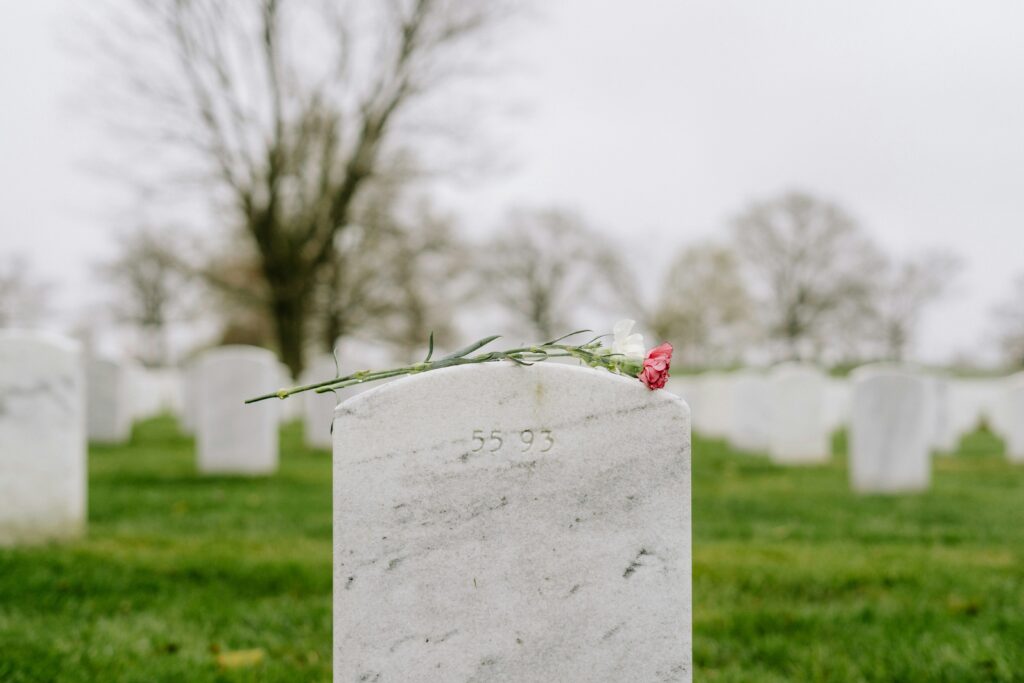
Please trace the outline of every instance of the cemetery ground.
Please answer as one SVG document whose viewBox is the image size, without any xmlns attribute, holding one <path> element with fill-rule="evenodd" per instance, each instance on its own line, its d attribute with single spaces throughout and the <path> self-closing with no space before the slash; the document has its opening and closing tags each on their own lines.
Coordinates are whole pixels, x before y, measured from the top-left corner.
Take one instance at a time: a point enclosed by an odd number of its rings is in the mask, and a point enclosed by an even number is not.
<svg viewBox="0 0 1024 683">
<path fill-rule="evenodd" d="M 957 456 L 937 459 L 931 492 L 919 495 L 857 497 L 848 488 L 842 437 L 836 439 L 837 455 L 825 466 L 781 468 L 761 456 L 734 453 L 719 441 L 693 440 L 694 625 L 695 681 L 1021 681 L 1024 674 L 1024 467 L 1007 464 L 998 441 L 982 430 L 965 439 Z M 137 425 L 129 445 L 90 448 L 89 532 L 85 539 L 62 545 L 0 550 L 0 681 L 328 681 L 331 663 L 331 474 L 329 453 L 302 448 L 299 424 L 284 428 L 280 473 L 266 479 L 197 478 L 191 440 L 179 435 L 172 419 L 161 418 Z"/>
</svg>

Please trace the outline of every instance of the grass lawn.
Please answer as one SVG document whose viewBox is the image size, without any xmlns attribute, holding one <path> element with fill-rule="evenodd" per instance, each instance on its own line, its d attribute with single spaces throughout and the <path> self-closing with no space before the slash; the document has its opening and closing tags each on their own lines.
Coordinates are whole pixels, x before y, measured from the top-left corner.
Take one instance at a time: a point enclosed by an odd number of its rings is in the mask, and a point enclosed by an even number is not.
<svg viewBox="0 0 1024 683">
<path fill-rule="evenodd" d="M 1024 467 L 1006 464 L 997 441 L 981 431 L 965 440 L 959 456 L 937 460 L 933 490 L 924 496 L 854 497 L 847 488 L 842 439 L 836 441 L 839 454 L 828 466 L 782 469 L 759 457 L 732 453 L 718 441 L 694 441 L 694 616 L 696 681 L 1024 681 Z M 137 426 L 131 445 L 90 449 L 90 526 L 87 540 L 61 546 L 0 550 L 0 681 L 330 681 L 331 629 L 330 466 L 328 453 L 303 449 L 297 425 L 283 430 L 281 473 L 269 479 L 196 478 L 190 440 L 178 436 L 172 421 L 160 418 Z"/>
</svg>

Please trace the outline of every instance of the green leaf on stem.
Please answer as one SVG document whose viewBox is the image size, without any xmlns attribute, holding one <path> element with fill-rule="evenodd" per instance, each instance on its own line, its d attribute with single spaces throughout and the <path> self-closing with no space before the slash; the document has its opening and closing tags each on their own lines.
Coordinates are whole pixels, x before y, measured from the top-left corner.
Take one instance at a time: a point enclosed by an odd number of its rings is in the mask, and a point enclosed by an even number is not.
<svg viewBox="0 0 1024 683">
<path fill-rule="evenodd" d="M 548 346 L 553 345 L 570 337 L 587 332 L 592 332 L 592 330 L 587 329 L 583 329 L 569 333 L 550 341 L 544 343 L 542 346 Z"/>
<path fill-rule="evenodd" d="M 441 360 L 449 360 L 463 357 L 483 347 L 500 338 L 500 335 L 494 335 L 492 336 L 486 337 L 446 356 Z"/>
<path fill-rule="evenodd" d="M 429 337 L 428 348 L 428 352 L 423 362 L 425 363 L 429 363 L 432 357 L 434 349 L 434 334 L 431 330 Z"/>
</svg>

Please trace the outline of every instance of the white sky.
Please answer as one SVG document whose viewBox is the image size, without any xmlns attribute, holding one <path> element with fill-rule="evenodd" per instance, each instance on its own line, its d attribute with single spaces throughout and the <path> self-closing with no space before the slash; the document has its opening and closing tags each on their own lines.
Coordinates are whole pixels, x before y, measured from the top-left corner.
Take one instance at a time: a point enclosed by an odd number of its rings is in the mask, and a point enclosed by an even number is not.
<svg viewBox="0 0 1024 683">
<path fill-rule="evenodd" d="M 812 0 L 779 2 L 561 0 L 543 3 L 543 14 L 513 34 L 508 55 L 524 67 L 509 83 L 508 102 L 526 104 L 523 114 L 491 120 L 485 129 L 513 163 L 511 169 L 468 184 L 448 183 L 444 201 L 460 210 L 470 231 L 487 229 L 509 204 L 558 204 L 575 208 L 624 241 L 637 260 L 650 253 L 659 267 L 677 246 L 724 231 L 725 222 L 748 201 L 791 188 L 805 189 L 843 203 L 889 251 L 908 254 L 931 246 L 952 249 L 967 261 L 954 294 L 928 316 L 917 347 L 922 360 L 942 360 L 957 352 L 982 352 L 990 343 L 989 312 L 1024 263 L 1024 2 L 857 2 Z M 76 89 L 73 57 L 58 47 L 73 0 L 38 0 L 5 6 L 0 31 L 0 251 L 25 253 L 44 276 L 59 285 L 57 302 L 65 319 L 90 300 L 91 262 L 110 249 L 113 227 L 107 219 L 117 192 L 84 169 L 95 134 L 68 103 Z"/>
</svg>

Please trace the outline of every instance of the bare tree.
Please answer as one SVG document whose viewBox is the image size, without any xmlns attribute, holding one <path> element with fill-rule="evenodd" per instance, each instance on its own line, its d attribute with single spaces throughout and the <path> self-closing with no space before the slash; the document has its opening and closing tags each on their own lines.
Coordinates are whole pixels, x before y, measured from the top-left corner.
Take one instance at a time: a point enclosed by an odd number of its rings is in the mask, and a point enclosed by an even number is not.
<svg viewBox="0 0 1024 683">
<path fill-rule="evenodd" d="M 768 201 L 752 203 L 734 222 L 736 247 L 751 273 L 760 310 L 764 313 L 768 336 L 780 345 L 782 357 L 793 359 L 819 357 L 830 340 L 830 322 L 838 317 L 850 318 L 856 311 L 867 311 L 873 287 L 872 278 L 882 261 L 879 251 L 844 210 L 835 204 L 801 193 L 793 192 Z"/>
<path fill-rule="evenodd" d="M 192 298 L 194 284 L 180 268 L 172 231 L 145 226 L 138 230 L 126 232 L 118 239 L 119 251 L 116 256 L 98 265 L 98 273 L 111 287 L 114 297 L 111 308 L 115 322 L 129 326 L 137 333 L 141 341 L 139 345 L 140 360 L 146 365 L 157 366 L 168 363 L 168 333 L 171 324 L 186 319 L 194 306 Z"/>
<path fill-rule="evenodd" d="M 961 260 L 949 253 L 933 251 L 914 258 L 889 263 L 885 269 L 875 274 L 877 285 L 872 306 L 881 335 L 885 356 L 892 360 L 903 360 L 908 345 L 924 310 L 947 293 L 962 265 Z"/>
<path fill-rule="evenodd" d="M 47 315 L 50 292 L 50 285 L 38 279 L 32 271 L 28 259 L 16 255 L 0 260 L 0 327 L 10 327 L 15 326 L 32 327 Z"/>
<path fill-rule="evenodd" d="M 993 310 L 994 321 L 997 327 L 1000 349 L 1007 363 L 1013 367 L 1024 367 L 1024 273 L 1015 279 L 1009 296 Z"/>
<path fill-rule="evenodd" d="M 133 12 L 110 24 L 120 29 L 105 43 L 123 51 L 131 97 L 145 102 L 159 115 L 145 121 L 154 134 L 198 170 L 207 197 L 218 202 L 225 223 L 239 228 L 253 246 L 261 285 L 239 288 L 209 268 L 210 281 L 245 295 L 260 289 L 283 361 L 297 374 L 302 368 L 315 289 L 334 256 L 335 241 L 351 225 L 353 204 L 366 185 L 398 159 L 408 160 L 409 115 L 469 62 L 462 51 L 473 40 L 482 39 L 496 18 L 504 14 L 504 4 L 469 0 L 393 0 L 365 3 L 322 3 L 281 0 L 179 0 L 175 2 L 136 0 Z M 156 54 L 155 64 L 142 58 L 144 54 Z"/>
<path fill-rule="evenodd" d="M 370 335 L 406 356 L 423 346 L 431 332 L 440 346 L 455 340 L 454 311 L 457 305 L 472 298 L 468 251 L 458 240 L 451 217 L 435 211 L 427 200 L 408 202 L 398 186 L 376 183 L 361 198 L 352 224 L 339 236 L 330 263 L 324 268 L 311 309 L 309 349 L 331 352 L 342 339 Z M 214 297 L 223 322 L 221 342 L 267 346 L 273 344 L 273 325 L 256 290 L 247 302 L 231 295 Z M 242 288 L 257 281 L 258 260 L 250 252 L 225 249 L 210 267 L 232 288 Z"/>
<path fill-rule="evenodd" d="M 753 304 L 741 275 L 739 259 L 731 248 L 711 243 L 702 243 L 685 248 L 675 257 L 665 277 L 652 318 L 651 327 L 658 338 L 672 341 L 680 365 L 698 366 L 713 363 L 733 362 L 742 356 L 744 342 L 750 342 L 753 334 Z"/>
<path fill-rule="evenodd" d="M 609 309 L 633 308 L 637 300 L 633 281 L 613 245 L 586 226 L 579 216 L 557 209 L 542 210 L 518 210 L 510 213 L 498 236 L 487 245 L 482 256 L 485 260 L 481 270 L 484 281 L 483 289 L 518 320 L 530 326 L 542 337 L 551 338 L 566 331 L 578 310 L 586 308 Z"/>
<path fill-rule="evenodd" d="M 451 217 L 437 212 L 425 198 L 409 204 L 394 194 L 375 190 L 363 196 L 370 199 L 359 208 L 359 219 L 340 241 L 335 252 L 336 263 L 326 270 L 328 277 L 323 290 L 324 302 L 320 308 L 325 314 L 321 332 L 323 349 L 332 349 L 337 340 L 357 332 L 368 331 L 394 345 L 405 357 L 422 347 L 431 333 L 442 346 L 455 340 L 454 309 L 471 297 L 469 254 L 457 238 Z"/>
</svg>

